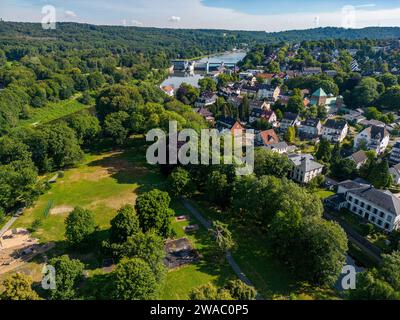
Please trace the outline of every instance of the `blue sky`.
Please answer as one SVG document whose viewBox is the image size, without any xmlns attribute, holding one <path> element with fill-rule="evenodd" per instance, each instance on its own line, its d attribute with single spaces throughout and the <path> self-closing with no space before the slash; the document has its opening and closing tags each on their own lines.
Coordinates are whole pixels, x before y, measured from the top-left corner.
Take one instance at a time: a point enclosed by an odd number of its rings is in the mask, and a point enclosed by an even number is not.
<svg viewBox="0 0 400 320">
<path fill-rule="evenodd" d="M 98 24 L 147 26 L 179 28 L 208 28 L 275 31 L 330 26 L 341 26 L 359 28 L 369 26 L 400 26 L 400 0 L 337 0 L 331 1 L 303 0 L 161 0 L 0 0 L 0 15 L 4 20 L 40 22 L 43 16 L 41 12 L 43 5 L 53 5 L 56 9 L 57 21 L 72 21 Z"/>
</svg>

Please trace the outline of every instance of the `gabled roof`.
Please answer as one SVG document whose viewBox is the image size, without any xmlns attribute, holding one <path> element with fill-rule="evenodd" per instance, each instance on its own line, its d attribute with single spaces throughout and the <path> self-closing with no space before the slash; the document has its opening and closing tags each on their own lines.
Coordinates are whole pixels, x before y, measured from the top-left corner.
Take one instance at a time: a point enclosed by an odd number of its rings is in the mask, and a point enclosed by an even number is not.
<svg viewBox="0 0 400 320">
<path fill-rule="evenodd" d="M 377 126 L 372 126 L 362 131 L 362 133 L 367 135 L 372 139 L 381 139 L 381 140 L 385 137 L 389 136 L 389 133 L 385 127 Z"/>
<path fill-rule="evenodd" d="M 271 130 L 266 130 L 259 133 L 259 135 L 264 144 L 264 145 L 268 145 L 277 144 L 280 142 L 279 138 L 276 133 L 273 129 L 269 129 Z"/>
<path fill-rule="evenodd" d="M 351 155 L 350 158 L 357 164 L 364 163 L 368 158 L 366 152 L 362 150 L 359 151 Z"/>
<path fill-rule="evenodd" d="M 343 130 L 345 127 L 347 123 L 345 120 L 340 120 L 331 119 L 327 120 L 324 126 L 325 127 L 337 130 Z"/>
<path fill-rule="evenodd" d="M 285 112 L 284 115 L 283 119 L 287 120 L 294 121 L 297 119 L 298 119 L 299 115 L 294 113 L 289 112 Z"/>
<path fill-rule="evenodd" d="M 203 116 L 204 117 L 213 117 L 213 113 L 211 112 L 207 109 L 203 107 L 202 107 L 198 109 L 197 112 L 199 114 Z"/>
<path fill-rule="evenodd" d="M 314 97 L 327 97 L 327 95 L 325 91 L 321 88 L 320 88 L 311 95 Z"/>
<path fill-rule="evenodd" d="M 302 125 L 312 127 L 317 127 L 320 122 L 320 120 L 319 119 L 315 119 L 309 118 L 310 119 L 306 119 L 302 124 Z"/>
<path fill-rule="evenodd" d="M 394 195 L 389 191 L 384 191 L 376 189 L 373 187 L 362 187 L 364 188 L 354 189 L 349 192 L 366 200 L 371 202 L 380 207 L 396 215 L 396 216 L 400 215 L 400 200 Z"/>
</svg>

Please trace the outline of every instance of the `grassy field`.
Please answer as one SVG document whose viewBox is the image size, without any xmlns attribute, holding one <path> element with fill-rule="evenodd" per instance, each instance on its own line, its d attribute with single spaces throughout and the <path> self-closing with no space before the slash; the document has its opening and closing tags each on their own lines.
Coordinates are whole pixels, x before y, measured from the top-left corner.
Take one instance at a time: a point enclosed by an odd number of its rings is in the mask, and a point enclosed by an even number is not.
<svg viewBox="0 0 400 320">
<path fill-rule="evenodd" d="M 29 119 L 20 121 L 20 126 L 36 126 L 41 124 L 45 124 L 64 117 L 82 110 L 90 108 L 90 106 L 82 104 L 78 101 L 79 95 L 77 95 L 72 98 L 64 101 L 48 103 L 47 105 L 41 108 L 32 109 Z"/>
<path fill-rule="evenodd" d="M 16 222 L 14 227 L 31 228 L 34 220 L 40 220 L 42 225 L 32 234 L 42 243 L 55 242 L 57 247 L 48 253 L 49 257 L 66 253 L 83 261 L 90 276 L 85 282 L 82 289 L 82 293 L 85 298 L 91 298 L 90 294 L 103 286 L 106 276 L 101 268 L 102 258 L 93 253 L 83 254 L 67 251 L 64 240 L 64 221 L 68 214 L 74 207 L 79 206 L 92 210 L 99 228 L 99 237 L 106 239 L 111 220 L 121 206 L 129 203 L 133 204 L 138 194 L 154 188 L 163 188 L 164 178 L 156 167 L 148 166 L 145 160 L 142 148 L 134 148 L 123 151 L 116 151 L 87 155 L 82 164 L 65 172 L 63 177 L 58 179 L 48 192 L 40 197 L 34 207 L 28 209 Z M 189 224 L 198 224 L 194 219 L 184 222 L 176 222 L 174 218 L 173 226 L 178 238 L 185 236 L 189 238 L 202 257 L 199 263 L 168 272 L 165 285 L 161 295 L 161 299 L 187 299 L 190 291 L 197 286 L 211 282 L 221 286 L 227 279 L 235 276 L 228 265 L 221 266 L 215 262 L 211 242 L 206 229 L 201 229 L 195 234 L 188 236 L 184 234 L 183 227 Z M 38 284 L 40 280 L 43 257 L 38 257 L 33 261 L 25 264 L 19 271 L 31 275 Z M 189 214 L 180 202 L 174 202 L 172 206 L 177 215 Z M 4 279 L 7 275 L 1 275 L 0 280 Z"/>
<path fill-rule="evenodd" d="M 327 190 L 322 190 L 324 189 L 317 191 L 316 193 L 321 200 L 323 200 L 335 194 L 334 192 Z"/>
<path fill-rule="evenodd" d="M 227 262 L 222 265 L 215 260 L 213 244 L 207 231 L 202 227 L 193 235 L 187 236 L 183 229 L 186 226 L 196 224 L 201 225 L 191 216 L 189 221 L 179 222 L 174 221 L 173 226 L 178 238 L 186 237 L 191 241 L 202 257 L 201 261 L 196 264 L 185 266 L 178 269 L 169 271 L 167 275 L 167 280 L 161 296 L 162 300 L 184 300 L 188 298 L 188 293 L 194 288 L 207 283 L 211 282 L 219 286 L 223 286 L 228 279 L 236 278 L 233 272 Z M 173 207 L 177 216 L 186 215 L 190 216 L 190 212 L 187 211 L 180 202 L 174 202 Z"/>
<path fill-rule="evenodd" d="M 237 249 L 232 253 L 235 259 L 243 271 L 254 284 L 256 288 L 265 299 L 288 299 L 294 295 L 299 299 L 311 300 L 314 299 L 335 299 L 337 298 L 334 292 L 330 290 L 321 290 L 317 288 L 312 288 L 304 284 L 296 282 L 269 253 L 267 245 L 267 239 L 266 235 L 260 232 L 258 228 L 251 226 L 245 226 L 241 223 L 235 222 L 223 213 L 219 212 L 212 208 L 200 198 L 196 198 L 196 202 L 192 202 L 209 220 L 216 219 L 227 222 L 230 226 L 237 244 Z"/>
</svg>

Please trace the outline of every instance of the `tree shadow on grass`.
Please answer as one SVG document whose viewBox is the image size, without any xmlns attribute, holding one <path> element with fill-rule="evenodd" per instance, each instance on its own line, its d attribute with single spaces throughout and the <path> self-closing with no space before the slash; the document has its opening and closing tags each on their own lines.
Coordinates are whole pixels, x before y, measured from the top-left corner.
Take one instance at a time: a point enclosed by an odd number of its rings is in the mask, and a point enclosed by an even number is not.
<svg viewBox="0 0 400 320">
<path fill-rule="evenodd" d="M 110 176 L 120 184 L 159 185 L 163 179 L 158 166 L 148 164 L 142 153 L 136 149 L 128 149 L 126 150 L 116 150 L 108 156 L 98 160 L 96 160 L 88 164 L 89 167 L 98 167 L 105 168 Z"/>
</svg>

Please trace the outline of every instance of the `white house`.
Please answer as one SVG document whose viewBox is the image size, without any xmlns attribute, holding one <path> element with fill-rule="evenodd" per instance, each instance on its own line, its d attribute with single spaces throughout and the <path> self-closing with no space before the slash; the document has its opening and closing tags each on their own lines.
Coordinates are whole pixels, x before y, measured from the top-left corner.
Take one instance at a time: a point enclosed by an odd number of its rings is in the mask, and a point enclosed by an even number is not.
<svg viewBox="0 0 400 320">
<path fill-rule="evenodd" d="M 390 174 L 392 175 L 394 184 L 399 185 L 400 183 L 400 164 L 397 164 L 389 169 Z"/>
<path fill-rule="evenodd" d="M 360 150 L 355 153 L 352 154 L 348 159 L 352 160 L 356 165 L 356 168 L 359 169 L 366 163 L 368 159 L 367 155 L 364 150 Z"/>
<path fill-rule="evenodd" d="M 298 129 L 300 136 L 307 139 L 311 138 L 312 139 L 316 138 L 321 135 L 322 129 L 322 125 L 320 120 L 318 119 L 311 119 L 311 118 L 302 122 Z"/>
<path fill-rule="evenodd" d="M 285 112 L 284 116 L 281 122 L 280 123 L 280 130 L 285 132 L 290 127 L 298 127 L 301 123 L 299 115 L 294 113 L 286 112 Z"/>
<path fill-rule="evenodd" d="M 354 144 L 354 148 L 357 149 L 365 147 L 369 150 L 373 150 L 379 155 L 383 153 L 386 149 L 389 143 L 390 137 L 389 133 L 385 127 L 375 126 L 367 128 L 358 134 L 355 138 Z"/>
<path fill-rule="evenodd" d="M 174 87 L 172 86 L 164 86 L 160 88 L 162 89 L 161 90 L 166 94 L 171 97 L 175 96 L 174 95 Z"/>
<path fill-rule="evenodd" d="M 343 120 L 340 120 L 328 119 L 322 128 L 322 136 L 327 140 L 334 143 L 341 142 L 345 139 L 348 133 L 349 126 L 348 126 L 347 122 Z"/>
<path fill-rule="evenodd" d="M 390 154 L 389 161 L 392 163 L 396 164 L 400 163 L 400 142 L 396 142 L 396 144 L 394 145 Z"/>
<path fill-rule="evenodd" d="M 367 220 L 371 223 L 380 228 L 389 232 L 399 229 L 400 223 L 400 199 L 391 193 L 392 192 L 379 190 L 371 186 L 354 182 L 349 180 L 339 184 L 337 193 L 342 197 L 342 201 L 338 208 L 346 208 L 351 212 Z"/>
<path fill-rule="evenodd" d="M 260 99 L 268 99 L 268 100 L 276 102 L 278 99 L 281 92 L 279 86 L 275 86 L 266 84 L 262 84 L 258 86 L 258 88 L 257 97 Z"/>
<path fill-rule="evenodd" d="M 312 155 L 306 154 L 293 154 L 289 155 L 289 159 L 293 162 L 294 166 L 293 170 L 290 172 L 289 177 L 293 180 L 304 184 L 308 183 L 316 177 L 322 174 L 323 168 L 325 166 L 315 161 Z"/>
<path fill-rule="evenodd" d="M 218 98 L 218 97 L 215 93 L 209 92 L 205 92 L 196 100 L 195 105 L 198 108 L 206 107 L 211 105 L 215 104 Z"/>
</svg>

